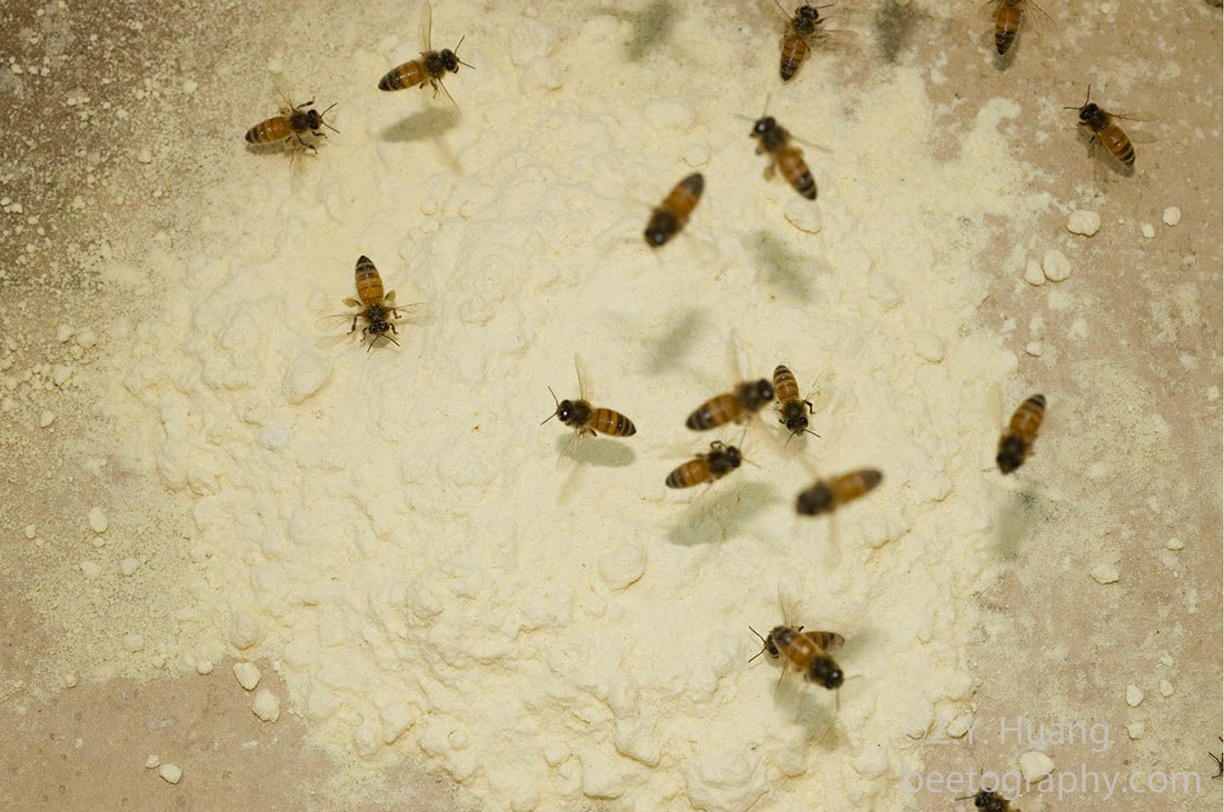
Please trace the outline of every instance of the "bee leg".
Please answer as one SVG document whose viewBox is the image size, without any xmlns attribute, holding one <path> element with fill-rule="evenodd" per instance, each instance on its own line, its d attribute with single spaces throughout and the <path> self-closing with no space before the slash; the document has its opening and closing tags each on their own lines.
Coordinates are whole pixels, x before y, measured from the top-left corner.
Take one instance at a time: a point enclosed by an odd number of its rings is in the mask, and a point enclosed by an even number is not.
<svg viewBox="0 0 1224 812">
<path fill-rule="evenodd" d="M 814 414 L 814 409 L 813 404 L 809 401 L 805 399 L 804 404 L 807 408 L 810 414 Z"/>
<path fill-rule="evenodd" d="M 398 333 L 396 327 L 396 325 L 392 322 L 388 322 L 388 325 L 391 329 L 392 333 L 396 334 L 397 335 Z"/>
<path fill-rule="evenodd" d="M 351 328 L 349 334 L 355 332 L 357 328 L 357 323 L 360 313 L 354 316 Z M 363 330 L 363 334 L 365 334 L 367 330 Z"/>
</svg>

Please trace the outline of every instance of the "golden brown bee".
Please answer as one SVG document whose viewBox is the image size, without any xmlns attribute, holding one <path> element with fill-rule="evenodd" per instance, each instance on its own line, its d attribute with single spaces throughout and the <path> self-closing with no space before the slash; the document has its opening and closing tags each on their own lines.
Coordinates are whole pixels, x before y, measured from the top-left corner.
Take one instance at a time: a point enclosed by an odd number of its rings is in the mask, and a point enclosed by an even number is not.
<svg viewBox="0 0 1224 812">
<path fill-rule="evenodd" d="M 653 209 L 645 234 L 646 241 L 652 247 L 662 246 L 683 228 L 692 212 L 700 200 L 704 187 L 704 177 L 699 173 L 693 173 L 685 178 L 674 187 L 659 207 Z"/>
<path fill-rule="evenodd" d="M 384 292 L 384 287 L 378 271 L 373 262 L 367 257 L 363 255 L 358 258 L 355 269 L 355 275 L 357 298 L 348 298 L 343 301 L 346 306 L 360 308 L 353 316 L 350 334 L 356 330 L 359 319 L 365 320 L 366 325 L 362 330 L 363 336 L 371 339 L 366 351 L 373 348 L 379 338 L 384 338 L 399 346 L 392 334 L 397 334 L 395 320 L 399 318 L 400 307 L 395 306 L 395 291 Z"/>
<path fill-rule="evenodd" d="M 773 386 L 780 404 L 780 415 L 779 420 L 790 432 L 787 442 L 793 437 L 806 432 L 819 437 L 808 429 L 808 415 L 814 412 L 811 400 L 801 399 L 797 380 L 786 365 L 777 365 L 773 377 Z"/>
<path fill-rule="evenodd" d="M 743 422 L 751 414 L 758 412 L 774 399 L 774 388 L 767 379 L 761 379 L 755 382 L 745 381 L 737 385 L 734 392 L 721 394 L 706 401 L 686 419 L 686 426 L 693 430 L 708 430 L 725 424 L 732 421 Z"/>
<path fill-rule="evenodd" d="M 458 59 L 457 52 L 464 38 L 459 41 L 454 50 L 446 49 L 435 51 L 431 49 L 431 24 L 432 10 L 429 2 L 425 2 L 422 7 L 420 27 L 420 35 L 423 48 L 420 58 L 402 64 L 394 68 L 383 76 L 378 85 L 379 89 L 385 91 L 393 91 L 411 87 L 424 87 L 427 83 L 433 87 L 435 99 L 440 89 L 453 104 L 455 102 L 441 81 L 447 72 L 457 73 L 460 65 L 474 67 Z"/>
<path fill-rule="evenodd" d="M 1030 397 L 1023 402 L 1013 415 L 1007 429 L 1001 437 L 996 461 L 1002 473 L 1007 474 L 1013 472 L 1022 465 L 1030 451 L 1045 413 L 1046 399 L 1043 395 L 1039 394 Z"/>
<path fill-rule="evenodd" d="M 866 494 L 879 485 L 882 480 L 882 473 L 875 469 L 862 469 L 827 480 L 819 480 L 810 487 L 800 493 L 797 498 L 797 512 L 802 515 L 815 516 L 831 512 L 843 505 Z"/>
<path fill-rule="evenodd" d="M 796 8 L 793 17 L 788 18 L 786 31 L 781 41 L 780 75 L 783 81 L 790 81 L 810 54 L 811 39 L 819 33 L 819 26 L 823 23 L 817 6 L 805 4 Z M 779 8 L 783 8 L 779 2 Z"/>
<path fill-rule="evenodd" d="M 1005 56 L 1014 44 L 1018 36 L 1027 6 L 1031 5 L 1036 9 L 1043 12 L 1033 0 L 992 0 L 995 6 L 994 18 L 995 26 L 995 47 L 999 56 Z"/>
<path fill-rule="evenodd" d="M 737 447 L 726 445 L 720 441 L 711 442 L 709 453 L 698 453 L 695 458 L 682 464 L 669 473 L 665 483 L 668 488 L 679 489 L 693 487 L 704 482 L 712 482 L 721 478 L 740 466 L 743 460 L 741 453 Z"/>
<path fill-rule="evenodd" d="M 814 631 L 804 632 L 802 627 L 783 626 L 776 626 L 764 639 L 756 631 L 752 630 L 763 643 L 762 650 L 753 659 L 765 652 L 772 660 L 782 656 L 803 675 L 806 680 L 819 684 L 830 690 L 840 687 L 844 680 L 843 670 L 830 655 L 844 644 L 844 639 L 840 634 L 824 631 Z"/>
<path fill-rule="evenodd" d="M 975 795 L 957 798 L 956 800 L 967 800 L 971 798 L 974 800 L 974 806 L 978 809 L 985 810 L 985 812 L 1021 812 L 1018 809 L 1012 810 L 1008 801 L 994 791 L 982 789 Z"/>
<path fill-rule="evenodd" d="M 322 112 L 313 109 L 314 99 L 299 105 L 294 105 L 286 99 L 288 106 L 281 109 L 280 115 L 265 120 L 250 128 L 245 135 L 245 139 L 249 144 L 264 145 L 295 138 L 297 150 L 317 151 L 315 147 L 304 139 L 308 135 L 315 137 L 327 137 L 321 128 L 325 126 L 333 131 L 338 132 L 335 128 L 325 122 L 324 116 L 337 105 L 334 103 Z"/>
<path fill-rule="evenodd" d="M 1123 117 L 1111 114 L 1096 104 L 1089 101 L 1091 89 L 1090 84 L 1085 102 L 1081 107 L 1068 106 L 1063 109 L 1079 109 L 1079 126 L 1091 133 L 1090 141 L 1098 141 L 1121 163 L 1129 169 L 1133 169 L 1135 158 L 1135 152 L 1130 140 L 1121 127 L 1113 122 L 1114 117 Z"/>
<path fill-rule="evenodd" d="M 775 170 L 780 172 L 795 189 L 807 199 L 815 200 L 817 196 L 817 187 L 809 168 L 804 160 L 802 150 L 790 143 L 791 137 L 787 130 L 778 124 L 772 116 L 766 116 L 757 120 L 750 135 L 758 140 L 756 154 L 768 154 L 772 160 L 765 173 L 767 178 L 772 176 Z"/>
<path fill-rule="evenodd" d="M 549 386 L 556 405 L 554 413 L 544 420 L 541 425 L 558 416 L 562 423 L 575 430 L 575 438 L 579 438 L 588 434 L 596 436 L 600 433 L 613 436 L 626 437 L 636 434 L 636 427 L 629 418 L 611 409 L 592 406 L 587 397 L 587 386 L 580 359 L 575 355 L 575 365 L 579 383 L 580 397 L 576 399 L 558 400 Z"/>
</svg>

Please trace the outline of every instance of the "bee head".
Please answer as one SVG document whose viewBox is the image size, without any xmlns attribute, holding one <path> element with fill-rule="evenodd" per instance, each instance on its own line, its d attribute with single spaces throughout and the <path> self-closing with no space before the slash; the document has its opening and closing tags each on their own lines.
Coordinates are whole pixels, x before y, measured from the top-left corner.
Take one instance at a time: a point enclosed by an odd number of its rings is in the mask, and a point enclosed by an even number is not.
<svg viewBox="0 0 1224 812">
<path fill-rule="evenodd" d="M 456 54 L 451 49 L 445 49 L 440 53 L 440 57 L 446 70 L 457 74 L 460 62 Z"/>
<path fill-rule="evenodd" d="M 1100 113 L 1100 109 L 1096 103 L 1088 102 L 1080 109 L 1079 116 L 1079 120 L 1084 123 L 1089 123 L 1095 119 Z"/>
<path fill-rule="evenodd" d="M 798 404 L 800 408 L 789 414 L 783 422 L 787 429 L 793 433 L 800 433 L 807 430 L 809 423 L 808 419 L 802 408 L 802 404 Z"/>
<path fill-rule="evenodd" d="M 752 134 L 753 137 L 760 137 L 773 130 L 776 126 L 776 120 L 771 116 L 766 116 L 757 120 L 754 124 Z"/>
<path fill-rule="evenodd" d="M 733 446 L 727 446 L 724 450 L 728 463 L 730 464 L 732 468 L 738 468 L 743 460 L 741 453 L 737 447 Z"/>
<path fill-rule="evenodd" d="M 806 676 L 811 681 L 831 690 L 840 687 L 844 680 L 843 672 L 832 658 L 824 656 L 815 659 L 812 663 Z"/>
<path fill-rule="evenodd" d="M 678 228 L 677 218 L 670 212 L 657 209 L 645 232 L 646 241 L 652 246 L 662 246 L 668 239 Z"/>
<path fill-rule="evenodd" d="M 771 383 L 765 379 L 760 379 L 755 386 L 755 395 L 759 402 L 763 404 L 773 400 L 775 396 L 775 392 Z"/>
<path fill-rule="evenodd" d="M 797 9 L 796 16 L 806 22 L 811 23 L 815 23 L 819 21 L 820 15 L 816 7 L 809 5 L 805 5 Z"/>
<path fill-rule="evenodd" d="M 574 404 L 570 399 L 564 399 L 557 404 L 556 415 L 563 423 L 568 423 L 573 416 L 574 412 Z"/>
</svg>

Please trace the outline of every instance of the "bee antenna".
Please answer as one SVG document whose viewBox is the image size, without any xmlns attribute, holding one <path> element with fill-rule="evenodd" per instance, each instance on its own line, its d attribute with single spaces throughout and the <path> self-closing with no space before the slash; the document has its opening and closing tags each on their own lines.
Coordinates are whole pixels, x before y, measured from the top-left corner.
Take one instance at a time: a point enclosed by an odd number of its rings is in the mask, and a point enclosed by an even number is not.
<svg viewBox="0 0 1224 812">
<path fill-rule="evenodd" d="M 457 52 L 465 39 L 467 35 L 463 35 L 460 40 L 453 50 L 455 56 L 458 63 L 474 70 L 475 68 L 474 66 L 458 58 Z"/>
<path fill-rule="evenodd" d="M 556 405 L 556 411 L 552 414 L 547 417 L 544 421 L 541 421 L 540 426 L 557 416 L 559 412 L 559 401 L 549 385 L 548 389 L 550 393 L 553 397 Z"/>
</svg>

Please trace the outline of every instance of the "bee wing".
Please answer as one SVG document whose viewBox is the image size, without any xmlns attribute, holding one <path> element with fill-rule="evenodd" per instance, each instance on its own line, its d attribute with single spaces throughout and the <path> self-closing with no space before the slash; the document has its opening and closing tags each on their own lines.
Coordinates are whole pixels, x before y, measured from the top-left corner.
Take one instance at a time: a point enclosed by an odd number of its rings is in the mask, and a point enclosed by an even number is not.
<svg viewBox="0 0 1224 812">
<path fill-rule="evenodd" d="M 808 631 L 803 634 L 827 654 L 831 654 L 835 652 L 844 645 L 845 641 L 843 636 L 834 632 L 822 631 Z"/>
<path fill-rule="evenodd" d="M 589 385 L 584 361 L 579 353 L 575 353 L 574 360 L 579 387 L 579 398 L 588 402 L 590 402 L 591 393 Z"/>
<path fill-rule="evenodd" d="M 354 318 L 357 314 L 356 312 L 329 314 L 316 319 L 315 324 L 317 329 L 331 331 L 337 329 L 342 325 L 351 325 Z"/>
<path fill-rule="evenodd" d="M 388 303 L 397 321 L 413 324 L 424 324 L 433 322 L 437 315 L 437 308 L 430 303 L 420 302 L 399 305 L 401 304 Z"/>
<path fill-rule="evenodd" d="M 779 582 L 777 586 L 777 597 L 783 620 L 782 625 L 789 627 L 793 627 L 797 600 L 793 594 L 785 587 L 784 583 Z"/>
<path fill-rule="evenodd" d="M 432 10 L 430 2 L 425 0 L 422 5 L 419 32 L 420 39 L 423 51 L 427 52 L 432 50 L 431 43 Z"/>
</svg>

